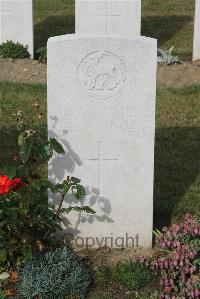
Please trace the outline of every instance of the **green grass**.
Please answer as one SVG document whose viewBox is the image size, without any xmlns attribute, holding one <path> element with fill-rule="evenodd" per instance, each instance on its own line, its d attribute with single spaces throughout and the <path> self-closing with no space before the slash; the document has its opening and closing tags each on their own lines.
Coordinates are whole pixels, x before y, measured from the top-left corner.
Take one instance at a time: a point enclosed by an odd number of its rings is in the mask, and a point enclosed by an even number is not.
<svg viewBox="0 0 200 299">
<path fill-rule="evenodd" d="M 156 226 L 161 226 L 170 222 L 173 216 L 181 217 L 186 212 L 195 213 L 200 210 L 200 176 L 199 172 L 200 150 L 200 107 L 199 103 L 200 99 L 200 85 L 194 85 L 189 87 L 185 87 L 181 89 L 164 88 L 158 89 L 157 106 L 156 129 L 155 160 L 154 203 L 154 222 Z"/>
<path fill-rule="evenodd" d="M 155 151 L 155 169 L 154 192 L 154 224 L 156 228 L 167 224 L 175 217 L 180 217 L 186 212 L 194 213 L 200 210 L 200 177 L 199 173 L 200 159 L 200 84 L 179 89 L 165 88 L 159 88 L 157 95 L 156 130 Z M 13 155 L 18 149 L 15 143 L 16 135 L 14 113 L 18 110 L 22 111 L 26 122 L 29 128 L 37 129 L 38 127 L 46 129 L 46 85 L 34 85 L 0 82 L 0 137 L 1 141 L 0 160 L 0 168 L 12 162 Z M 37 115 L 39 111 L 33 109 L 32 104 L 36 98 L 41 104 L 39 110 L 44 114 L 43 118 L 37 120 Z"/>
<path fill-rule="evenodd" d="M 101 283 L 109 283 L 110 281 L 115 282 L 126 287 L 128 289 L 134 291 L 138 291 L 147 286 L 155 282 L 155 277 L 153 273 L 150 269 L 145 266 L 140 264 L 139 262 L 125 261 L 126 262 L 122 262 L 117 265 L 113 267 L 102 267 L 97 273 L 97 280 Z"/>
<path fill-rule="evenodd" d="M 173 45 L 175 46 L 175 50 L 182 60 L 191 60 L 192 52 L 193 29 L 194 9 L 194 0 L 142 0 L 142 35 L 157 38 L 159 47 L 164 48 L 169 48 Z M 75 7 L 74 0 L 34 0 L 35 22 L 35 49 L 45 46 L 49 37 L 59 35 L 70 33 L 74 33 L 75 29 L 75 22 L 74 15 Z"/>
<path fill-rule="evenodd" d="M 16 144 L 16 139 L 18 135 L 16 128 L 16 117 L 12 115 L 18 111 L 18 110 L 22 111 L 24 120 L 27 125 L 27 129 L 32 128 L 30 129 L 45 128 L 46 130 L 46 86 L 42 85 L 29 85 L 16 83 L 0 82 L 0 138 L 1 142 L 0 149 L 0 169 L 1 169 L 8 164 L 13 163 L 13 158 L 14 154 L 18 153 L 18 147 Z M 32 105 L 37 98 L 41 104 L 39 109 L 34 109 Z M 37 119 L 40 112 L 45 116 L 39 119 Z"/>
<path fill-rule="evenodd" d="M 194 6 L 195 0 L 145 0 L 142 3 L 142 16 L 143 14 L 142 23 L 142 35 L 153 37 L 158 39 L 158 46 L 162 48 L 170 48 L 173 44 L 175 47 L 175 52 L 179 55 L 182 60 L 191 60 L 192 54 L 193 33 L 194 27 Z"/>
<path fill-rule="evenodd" d="M 142 265 L 138 262 L 134 261 L 123 261 L 112 267 L 104 266 L 100 267 L 96 272 L 95 277 L 95 290 L 90 294 L 89 298 L 93 299 L 102 298 L 137 298 L 153 298 L 158 299 L 158 297 L 151 297 L 156 289 L 159 289 L 158 284 L 158 277 L 148 268 L 144 265 Z"/>
<path fill-rule="evenodd" d="M 35 49 L 42 48 L 40 47 L 46 46 L 46 43 L 49 37 L 70 33 L 74 33 L 75 29 L 75 19 L 74 15 L 75 9 L 75 1 L 73 0 L 34 0 L 35 22 Z"/>
</svg>

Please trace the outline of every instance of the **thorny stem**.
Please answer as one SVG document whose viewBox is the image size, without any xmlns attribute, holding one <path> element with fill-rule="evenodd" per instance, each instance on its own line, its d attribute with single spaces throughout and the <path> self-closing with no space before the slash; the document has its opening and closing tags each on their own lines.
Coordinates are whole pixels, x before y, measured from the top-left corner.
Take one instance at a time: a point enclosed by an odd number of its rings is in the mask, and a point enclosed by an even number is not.
<svg viewBox="0 0 200 299">
<path fill-rule="evenodd" d="M 25 218 L 27 215 L 28 211 L 31 198 L 31 193 L 32 193 L 30 188 L 29 193 L 29 195 L 28 196 L 26 208 L 25 213 Z"/>
<path fill-rule="evenodd" d="M 30 187 L 28 198 L 27 203 L 27 204 L 25 212 L 25 216 L 26 218 L 27 214 L 28 211 L 31 198 L 32 191 Z M 30 163 L 28 163 L 28 168 L 29 172 L 30 182 L 29 181 L 31 187 L 32 179 L 32 171 Z"/>
<path fill-rule="evenodd" d="M 77 221 L 75 226 L 74 230 L 75 234 L 78 228 L 78 224 L 79 225 L 82 212 L 83 211 L 79 211 L 79 213 Z M 84 202 L 81 202 L 81 208 L 83 208 Z"/>
<path fill-rule="evenodd" d="M 60 203 L 58 209 L 54 215 L 53 214 L 53 219 L 54 219 L 59 216 L 60 212 L 61 211 L 65 196 L 65 194 L 63 193 L 59 193 L 61 194 L 61 198 Z M 44 240 L 47 239 L 48 235 L 49 237 L 50 232 L 48 229 L 44 237 Z"/>
<path fill-rule="evenodd" d="M 28 161 L 27 165 L 29 173 L 29 177 L 30 179 L 29 184 L 31 187 L 32 180 L 32 174 L 33 176 L 31 165 L 33 157 L 33 153 L 31 153 L 31 156 L 29 160 Z M 32 190 L 30 186 L 27 202 L 25 213 L 25 217 L 26 219 L 27 215 L 29 208 L 30 202 L 31 200 Z"/>
</svg>

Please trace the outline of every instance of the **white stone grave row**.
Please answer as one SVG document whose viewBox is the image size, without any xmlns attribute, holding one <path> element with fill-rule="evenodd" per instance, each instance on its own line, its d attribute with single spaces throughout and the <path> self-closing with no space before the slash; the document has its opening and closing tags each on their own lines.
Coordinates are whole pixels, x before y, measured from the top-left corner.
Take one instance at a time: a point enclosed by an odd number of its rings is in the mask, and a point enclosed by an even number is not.
<svg viewBox="0 0 200 299">
<path fill-rule="evenodd" d="M 136 35 L 140 35 L 141 25 L 141 0 L 76 0 L 76 33 L 86 33 L 91 32 L 124 34 L 132 36 Z M 32 0 L 0 0 L 0 43 L 10 40 L 21 43 L 27 46 L 32 58 L 34 53 L 33 32 L 33 4 Z M 193 61 L 200 59 L 200 0 L 196 0 L 195 11 L 194 31 L 193 48 Z"/>
<path fill-rule="evenodd" d="M 33 15 L 32 0 L 0 0 L 0 43 L 6 42 L 6 41 L 10 40 L 14 42 L 18 42 L 26 46 L 27 46 L 32 58 L 34 53 L 33 30 Z"/>
<path fill-rule="evenodd" d="M 122 1 L 116 0 L 76 0 L 76 33 L 88 32 L 111 33 L 119 33 L 126 32 L 127 35 L 140 35 L 141 13 L 141 0 L 126 0 Z M 10 40 L 21 43 L 27 46 L 32 58 L 34 53 L 33 38 L 33 5 L 32 0 L 0 0 L 0 43 Z"/>
</svg>

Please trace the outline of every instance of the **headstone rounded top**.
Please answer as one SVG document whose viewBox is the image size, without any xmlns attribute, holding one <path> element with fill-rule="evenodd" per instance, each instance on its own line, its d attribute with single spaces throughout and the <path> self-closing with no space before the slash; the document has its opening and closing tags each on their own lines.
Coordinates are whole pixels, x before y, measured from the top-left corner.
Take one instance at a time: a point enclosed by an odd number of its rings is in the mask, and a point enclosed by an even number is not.
<svg viewBox="0 0 200 299">
<path fill-rule="evenodd" d="M 102 39 L 102 41 L 116 40 L 123 41 L 128 41 L 135 44 L 137 43 L 150 44 L 157 46 L 157 39 L 151 38 L 152 37 L 140 36 L 134 36 L 124 35 L 122 36 L 118 34 L 112 33 L 113 34 L 95 33 L 79 33 L 77 34 L 70 34 L 62 35 L 51 37 L 48 40 L 48 44 L 52 43 L 63 42 L 71 42 L 71 40 L 81 40 L 79 39 L 86 40 L 91 40 L 94 42 L 95 39 L 99 40 Z"/>
</svg>

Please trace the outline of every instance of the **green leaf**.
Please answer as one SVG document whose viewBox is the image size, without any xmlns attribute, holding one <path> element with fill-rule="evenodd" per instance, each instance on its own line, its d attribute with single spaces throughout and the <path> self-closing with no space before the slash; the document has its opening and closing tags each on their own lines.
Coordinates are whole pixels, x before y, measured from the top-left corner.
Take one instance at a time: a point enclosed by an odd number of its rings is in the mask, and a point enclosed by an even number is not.
<svg viewBox="0 0 200 299">
<path fill-rule="evenodd" d="M 76 211 L 82 211 L 82 208 L 77 206 L 73 207 L 74 206 L 71 206 L 67 208 L 63 208 L 61 211 L 63 214 L 64 212 L 68 214 L 69 213 L 73 210 Z"/>
<path fill-rule="evenodd" d="M 3 227 L 7 224 L 7 220 L 4 220 L 0 222 L 0 228 L 5 228 Z"/>
<path fill-rule="evenodd" d="M 20 177 L 25 177 L 29 175 L 29 173 L 27 165 L 22 164 L 22 165 L 17 166 L 17 176 Z"/>
<path fill-rule="evenodd" d="M 45 151 L 47 156 L 51 158 L 53 155 L 53 150 L 51 146 L 50 145 L 50 144 L 46 145 L 45 144 L 44 149 Z"/>
<path fill-rule="evenodd" d="M 61 144 L 54 138 L 52 138 L 54 139 L 50 138 L 50 144 L 53 150 L 58 153 L 61 154 L 65 154 L 65 152 Z"/>
<path fill-rule="evenodd" d="M 20 145 L 20 146 L 25 143 L 25 136 L 26 136 L 25 132 L 24 132 L 20 134 L 18 138 L 18 145 Z"/>
<path fill-rule="evenodd" d="M 159 237 L 163 235 L 162 232 L 157 229 L 155 230 L 153 230 L 153 235 L 154 233 L 155 237 Z"/>
<path fill-rule="evenodd" d="M 9 220 L 13 219 L 12 220 L 12 221 L 17 220 L 18 213 L 17 215 L 18 209 L 16 208 L 11 208 L 6 210 L 6 214 Z"/>
<path fill-rule="evenodd" d="M 65 194 L 70 190 L 71 186 L 70 184 L 66 184 L 68 185 L 64 185 L 63 188 L 64 194 Z"/>
<path fill-rule="evenodd" d="M 71 181 L 75 184 L 80 183 L 82 181 L 80 179 L 75 177 L 71 177 Z"/>
<path fill-rule="evenodd" d="M 6 262 L 7 258 L 7 253 L 6 249 L 0 249 L 0 263 L 2 263 Z"/>
<path fill-rule="evenodd" d="M 14 166 L 7 166 L 3 168 L 3 172 L 12 179 L 15 177 L 16 177 L 16 167 Z"/>
<path fill-rule="evenodd" d="M 20 148 L 20 152 L 19 154 L 21 159 L 23 163 L 26 163 L 28 160 L 30 156 L 32 147 L 32 143 L 26 142 L 22 144 Z"/>
<path fill-rule="evenodd" d="M 82 208 L 84 212 L 92 214 L 93 214 L 97 213 L 91 208 L 87 206 L 83 206 Z"/>
<path fill-rule="evenodd" d="M 74 188 L 76 189 L 75 195 L 76 199 L 81 200 L 83 200 L 85 197 L 86 193 L 85 189 L 82 185 L 78 184 L 76 184 Z"/>
<path fill-rule="evenodd" d="M 34 181 L 32 184 L 32 186 L 33 190 L 40 191 L 42 186 L 42 182 L 38 180 L 39 181 Z"/>
<path fill-rule="evenodd" d="M 71 212 L 72 210 L 80 212 L 82 211 L 87 213 L 94 214 L 96 213 L 94 210 L 87 206 L 80 207 L 78 206 L 69 206 L 71 207 L 61 209 L 61 213 L 67 213 L 67 214 Z"/>
</svg>

